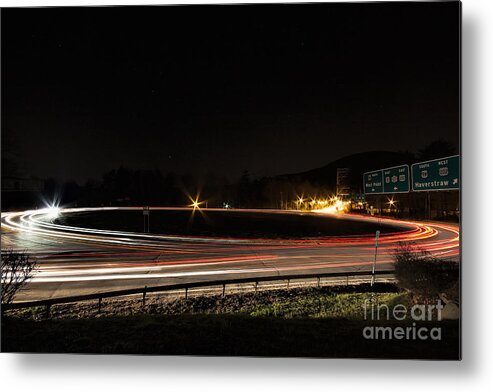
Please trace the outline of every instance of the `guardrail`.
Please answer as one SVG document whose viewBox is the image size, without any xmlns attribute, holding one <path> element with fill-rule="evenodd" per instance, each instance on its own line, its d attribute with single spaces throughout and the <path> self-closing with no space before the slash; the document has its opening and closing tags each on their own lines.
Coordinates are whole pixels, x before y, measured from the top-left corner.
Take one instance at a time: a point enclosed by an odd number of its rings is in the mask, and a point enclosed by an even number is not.
<svg viewBox="0 0 493 392">
<path fill-rule="evenodd" d="M 54 298 L 43 300 L 20 302 L 16 302 L 8 304 L 2 304 L 3 310 L 28 308 L 42 306 L 46 306 L 46 315 L 49 316 L 51 305 L 79 302 L 98 299 L 98 311 L 101 311 L 102 299 L 131 295 L 142 294 L 142 302 L 145 306 L 146 296 L 149 293 L 162 292 L 180 290 L 185 290 L 184 294 L 186 299 L 188 296 L 188 290 L 194 288 L 218 286 L 222 286 L 222 295 L 225 295 L 226 286 L 234 284 L 255 283 L 254 289 L 256 293 L 260 282 L 287 281 L 287 289 L 291 280 L 310 279 L 317 279 L 317 285 L 320 286 L 320 279 L 329 277 L 334 278 L 346 277 L 346 283 L 350 282 L 348 277 L 391 275 L 395 272 L 392 270 L 386 270 L 382 271 L 377 271 L 372 275 L 371 271 L 340 272 L 294 275 L 281 275 L 220 280 L 205 281 L 181 283 L 176 284 L 129 289 L 95 293 L 82 295 Z"/>
</svg>

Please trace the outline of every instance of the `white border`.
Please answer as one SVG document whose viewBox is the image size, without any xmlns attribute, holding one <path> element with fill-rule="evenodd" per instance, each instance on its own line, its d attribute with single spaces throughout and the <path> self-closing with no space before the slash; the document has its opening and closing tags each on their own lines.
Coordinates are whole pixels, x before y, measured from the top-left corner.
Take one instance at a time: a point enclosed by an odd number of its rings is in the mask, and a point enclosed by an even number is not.
<svg viewBox="0 0 493 392">
<path fill-rule="evenodd" d="M 493 24 L 491 19 L 493 4 L 492 0 L 463 0 L 463 143 L 461 147 L 463 180 L 463 258 L 465 266 L 463 276 L 464 305 L 463 310 L 463 362 L 332 360 L 244 358 L 158 357 L 90 355 L 40 355 L 0 354 L 0 374 L 4 390 L 19 392 L 48 392 L 61 391 L 82 392 L 106 390 L 124 392 L 165 390 L 228 391 L 271 391 L 296 392 L 312 390 L 325 392 L 334 390 L 375 392 L 390 391 L 408 392 L 425 391 L 454 391 L 483 392 L 489 390 L 493 384 L 491 365 L 493 361 L 493 313 L 491 309 L 491 284 L 493 273 L 491 242 L 491 223 L 493 219 L 493 209 L 484 207 L 491 204 L 493 181 L 479 182 L 490 176 L 493 145 L 493 117 L 491 113 L 493 102 Z M 0 6 L 45 5 L 91 5 L 86 1 L 50 1 L 0 0 Z M 157 4 L 157 1 L 133 1 L 134 4 Z M 118 4 L 130 4 L 121 0 Z"/>
</svg>

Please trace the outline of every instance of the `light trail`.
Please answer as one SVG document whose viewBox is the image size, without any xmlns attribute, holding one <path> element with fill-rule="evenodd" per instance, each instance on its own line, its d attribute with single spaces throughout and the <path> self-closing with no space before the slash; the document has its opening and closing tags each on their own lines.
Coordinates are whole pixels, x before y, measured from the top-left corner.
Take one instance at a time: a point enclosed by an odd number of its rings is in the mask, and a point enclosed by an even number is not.
<svg viewBox="0 0 493 392">
<path fill-rule="evenodd" d="M 188 281 L 209 280 L 219 277 L 280 275 L 293 272 L 306 273 L 317 271 L 343 271 L 370 270 L 373 260 L 375 239 L 373 234 L 296 239 L 263 239 L 200 237 L 134 233 L 59 225 L 52 222 L 55 213 L 51 209 L 1 213 L 2 248 L 28 249 L 38 259 L 39 269 L 20 299 L 33 299 L 122 288 L 138 287 L 154 284 L 164 284 Z M 392 268 L 392 253 L 399 242 L 413 242 L 423 249 L 438 257 L 459 260 L 459 225 L 440 223 L 405 221 L 350 214 L 328 214 L 330 218 L 376 223 L 396 228 L 396 232 L 384 233 L 379 238 L 378 268 Z M 109 207 L 103 208 L 74 208 L 57 210 L 57 214 L 68 214 L 82 212 L 143 210 L 141 207 Z M 299 214 L 295 211 L 263 210 L 233 210 L 238 211 L 273 214 Z M 201 209 L 202 213 L 213 210 L 227 213 L 231 210 L 215 209 Z M 192 210 L 189 208 L 163 208 L 155 210 Z"/>
</svg>

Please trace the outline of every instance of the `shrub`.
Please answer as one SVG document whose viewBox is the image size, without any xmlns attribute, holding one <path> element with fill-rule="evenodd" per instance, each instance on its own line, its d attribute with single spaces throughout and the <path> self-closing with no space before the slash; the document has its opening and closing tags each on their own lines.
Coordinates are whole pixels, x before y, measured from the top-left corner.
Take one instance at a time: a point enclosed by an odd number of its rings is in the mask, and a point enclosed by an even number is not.
<svg viewBox="0 0 493 392">
<path fill-rule="evenodd" d="M 458 262 L 441 260 L 412 243 L 400 243 L 394 252 L 395 268 L 395 275 L 397 279 L 399 288 L 409 291 L 416 296 L 428 299 L 439 297 L 446 302 L 450 300 L 458 302 L 459 296 L 459 266 Z"/>
<path fill-rule="evenodd" d="M 28 281 L 31 278 L 37 267 L 35 259 L 25 252 L 17 252 L 11 249 L 1 253 L 1 304 L 8 304 L 12 303 L 16 295 Z"/>
</svg>

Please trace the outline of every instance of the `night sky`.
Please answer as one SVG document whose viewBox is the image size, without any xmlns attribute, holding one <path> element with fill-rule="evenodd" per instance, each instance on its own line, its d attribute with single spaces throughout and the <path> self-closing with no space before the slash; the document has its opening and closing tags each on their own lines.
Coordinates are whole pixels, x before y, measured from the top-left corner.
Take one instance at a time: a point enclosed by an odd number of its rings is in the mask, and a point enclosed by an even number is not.
<svg viewBox="0 0 493 392">
<path fill-rule="evenodd" d="M 20 149 L 19 163 L 29 175 L 82 181 L 123 165 L 132 168 L 158 168 L 165 172 L 205 174 L 211 172 L 237 179 L 246 168 L 254 177 L 304 171 L 325 165 L 345 155 L 371 150 L 416 151 L 435 139 L 441 138 L 459 146 L 459 3 L 418 3 L 411 4 L 361 4 L 226 6 L 182 6 L 18 9 L 2 9 L 2 140 L 13 139 Z"/>
</svg>

